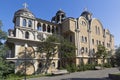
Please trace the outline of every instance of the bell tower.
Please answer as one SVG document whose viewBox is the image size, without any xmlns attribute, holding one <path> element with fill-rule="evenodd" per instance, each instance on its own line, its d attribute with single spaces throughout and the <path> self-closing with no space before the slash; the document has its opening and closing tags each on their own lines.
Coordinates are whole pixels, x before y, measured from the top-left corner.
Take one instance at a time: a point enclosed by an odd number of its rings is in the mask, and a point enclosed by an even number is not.
<svg viewBox="0 0 120 80">
<path fill-rule="evenodd" d="M 63 22 L 66 17 L 65 11 L 64 13 L 61 9 L 57 11 L 56 15 L 52 18 L 51 22 L 59 24 Z"/>
<path fill-rule="evenodd" d="M 14 29 L 15 37 L 25 39 L 29 39 L 27 38 L 32 39 L 33 39 L 33 35 L 29 35 L 29 37 L 25 35 L 31 34 L 32 31 L 35 27 L 35 17 L 33 13 L 28 9 L 28 6 L 25 2 L 23 5 L 23 8 L 20 9 L 15 12 L 14 15 L 13 21 L 14 25 Z"/>
</svg>

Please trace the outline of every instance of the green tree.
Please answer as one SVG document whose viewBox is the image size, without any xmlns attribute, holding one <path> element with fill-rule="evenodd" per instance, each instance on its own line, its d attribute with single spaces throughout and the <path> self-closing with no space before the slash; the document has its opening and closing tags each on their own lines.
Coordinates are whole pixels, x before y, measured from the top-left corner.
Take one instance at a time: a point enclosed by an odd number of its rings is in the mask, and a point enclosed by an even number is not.
<svg viewBox="0 0 120 80">
<path fill-rule="evenodd" d="M 0 79 L 2 79 L 6 77 L 6 76 L 12 72 L 13 72 L 13 65 L 9 64 L 11 63 L 6 61 L 6 57 L 4 56 L 6 56 L 6 52 L 8 49 L 4 43 L 4 42 L 7 38 L 7 36 L 6 32 L 2 31 L 2 29 L 0 28 Z M 0 26 L 1 28 L 2 27 L 2 23 L 0 20 Z"/>
<path fill-rule="evenodd" d="M 38 45 L 38 53 L 39 51 L 42 55 L 42 53 L 46 53 L 46 55 L 45 67 L 44 71 L 46 68 L 46 72 L 47 70 L 51 64 L 52 59 L 55 55 L 58 49 L 60 61 L 60 66 L 58 67 L 62 67 L 67 68 L 69 66 L 74 67 L 75 65 L 75 49 L 76 49 L 74 44 L 70 43 L 69 41 L 65 39 L 61 36 L 56 35 L 52 35 L 50 36 L 43 42 Z M 71 70 L 75 70 L 73 69 L 71 68 Z M 74 66 L 71 66 L 72 65 Z"/>
<path fill-rule="evenodd" d="M 117 65 L 120 66 L 120 48 L 119 46 L 116 50 L 115 55 Z"/>
<path fill-rule="evenodd" d="M 62 67 L 64 67 L 74 65 L 76 65 L 75 58 L 76 54 L 75 56 L 75 52 L 76 48 L 74 44 L 65 39 L 62 39 L 60 47 L 61 59 L 61 61 L 62 65 L 61 63 Z"/>
<path fill-rule="evenodd" d="M 102 58 L 102 62 L 104 65 L 105 59 L 107 56 L 108 55 L 107 50 L 105 47 L 106 46 L 100 45 L 97 46 L 97 51 L 95 55 L 98 61 L 99 58 Z"/>
<path fill-rule="evenodd" d="M 0 30 L 3 25 L 1 19 L 0 22 Z"/>
<path fill-rule="evenodd" d="M 58 40 L 60 40 L 55 36 L 49 36 L 44 42 L 40 42 L 37 49 L 38 53 L 41 53 L 39 54 L 44 55 L 44 53 L 46 53 L 45 57 L 46 59 L 44 61 L 44 66 L 41 72 L 45 72 L 44 71 L 47 73 L 48 68 L 49 70 L 49 66 L 50 66 L 52 61 L 54 57 L 57 53 L 57 51 L 58 47 L 56 46 L 59 46 Z"/>
</svg>

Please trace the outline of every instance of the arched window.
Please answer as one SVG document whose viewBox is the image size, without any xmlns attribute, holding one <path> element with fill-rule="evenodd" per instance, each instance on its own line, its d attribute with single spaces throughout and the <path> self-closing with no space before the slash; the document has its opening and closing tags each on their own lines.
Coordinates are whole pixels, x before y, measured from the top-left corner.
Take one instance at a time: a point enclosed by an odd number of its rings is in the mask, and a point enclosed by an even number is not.
<svg viewBox="0 0 120 80">
<path fill-rule="evenodd" d="M 81 48 L 81 53 L 84 53 L 84 47 Z"/>
<path fill-rule="evenodd" d="M 98 33 L 100 36 L 100 28 L 98 26 Z"/>
<path fill-rule="evenodd" d="M 28 39 L 29 39 L 29 32 L 25 32 L 25 38 Z"/>
<path fill-rule="evenodd" d="M 46 26 L 47 25 L 43 24 L 43 32 L 47 31 L 46 30 Z"/>
<path fill-rule="evenodd" d="M 96 44 L 99 45 L 99 41 L 97 40 L 96 39 Z"/>
<path fill-rule="evenodd" d="M 85 37 L 85 42 L 87 42 L 87 37 Z"/>
<path fill-rule="evenodd" d="M 96 34 L 98 33 L 97 26 L 95 26 L 95 30 Z"/>
<path fill-rule="evenodd" d="M 94 46 L 94 39 L 92 39 L 92 43 Z"/>
<path fill-rule="evenodd" d="M 88 53 L 88 48 L 86 46 L 86 53 Z"/>
<path fill-rule="evenodd" d="M 51 33 L 50 32 L 50 26 L 48 24 L 47 28 L 47 32 Z"/>
<path fill-rule="evenodd" d="M 86 26 L 86 22 L 84 21 L 82 21 L 82 25 L 85 26 Z"/>
<path fill-rule="evenodd" d="M 54 26 L 52 26 L 52 33 L 54 33 Z"/>
<path fill-rule="evenodd" d="M 26 19 L 23 19 L 23 26 L 26 26 Z"/>
<path fill-rule="evenodd" d="M 84 37 L 82 35 L 81 41 L 84 42 Z"/>
<path fill-rule="evenodd" d="M 37 24 L 37 29 L 38 31 L 42 31 L 42 28 L 40 23 Z"/>
<path fill-rule="evenodd" d="M 28 25 L 28 27 L 32 27 L 32 22 L 33 21 L 29 20 Z"/>
<path fill-rule="evenodd" d="M 95 53 L 95 49 L 93 49 L 93 55 Z"/>
</svg>

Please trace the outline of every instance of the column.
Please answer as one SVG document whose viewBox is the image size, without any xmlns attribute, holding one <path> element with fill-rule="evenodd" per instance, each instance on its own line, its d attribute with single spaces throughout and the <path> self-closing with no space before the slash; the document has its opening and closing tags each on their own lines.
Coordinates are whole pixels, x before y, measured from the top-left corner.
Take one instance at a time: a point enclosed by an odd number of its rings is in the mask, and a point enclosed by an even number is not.
<svg viewBox="0 0 120 80">
<path fill-rule="evenodd" d="M 43 23 L 39 23 L 41 24 L 41 30 L 43 33 Z"/>
</svg>

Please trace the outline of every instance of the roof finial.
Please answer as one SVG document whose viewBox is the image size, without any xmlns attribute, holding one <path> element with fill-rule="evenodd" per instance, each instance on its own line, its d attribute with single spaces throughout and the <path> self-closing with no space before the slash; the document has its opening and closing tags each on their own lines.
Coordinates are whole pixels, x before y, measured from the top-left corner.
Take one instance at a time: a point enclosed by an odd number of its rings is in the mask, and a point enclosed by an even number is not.
<svg viewBox="0 0 120 80">
<path fill-rule="evenodd" d="M 61 7 L 59 10 L 62 11 Z"/>
<path fill-rule="evenodd" d="M 84 11 L 88 11 L 88 10 L 85 6 Z"/>
<path fill-rule="evenodd" d="M 27 8 L 28 6 L 26 2 L 24 3 L 23 4 L 24 8 Z"/>
</svg>

